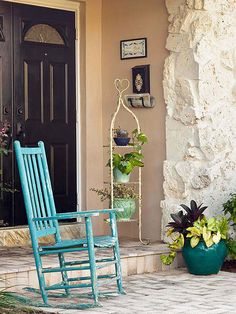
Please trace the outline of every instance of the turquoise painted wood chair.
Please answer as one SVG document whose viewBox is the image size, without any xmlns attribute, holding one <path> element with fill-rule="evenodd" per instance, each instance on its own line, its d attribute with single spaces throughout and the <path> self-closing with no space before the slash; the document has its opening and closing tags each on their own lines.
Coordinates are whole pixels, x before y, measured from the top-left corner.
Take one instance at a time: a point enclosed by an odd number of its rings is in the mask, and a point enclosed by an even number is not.
<svg viewBox="0 0 236 314">
<path fill-rule="evenodd" d="M 123 294 L 123 292 L 119 245 L 116 222 L 116 209 L 110 209 L 87 211 L 60 213 L 56 213 L 56 211 L 48 168 L 44 146 L 43 142 L 39 142 L 37 147 L 21 147 L 20 141 L 15 141 L 14 145 L 16 157 L 28 221 L 40 289 L 43 300 L 46 305 L 50 306 L 48 299 L 48 291 L 55 290 L 65 291 L 66 295 L 70 295 L 71 289 L 80 288 L 89 288 L 90 292 L 90 297 L 93 299 L 92 306 L 98 305 L 98 298 L 101 294 L 100 289 L 100 281 L 102 284 L 103 279 L 112 279 L 116 280 L 117 293 Z M 86 237 L 81 239 L 62 240 L 60 233 L 58 221 L 71 219 L 79 217 L 84 219 L 86 228 Z M 92 218 L 101 214 L 109 214 L 111 234 L 106 236 L 93 237 Z M 46 285 L 45 274 L 59 272 L 61 277 L 61 282 L 50 286 Z M 55 267 L 43 267 L 43 256 L 57 255 L 59 264 Z M 100 248 L 111 248 L 112 256 L 103 258 L 95 256 L 95 247 Z M 97 270 L 110 265 L 114 265 L 114 273 L 109 275 L 98 275 Z M 65 255 L 72 252 L 80 257 L 85 250 L 87 253 L 87 259 L 67 260 Z M 53 235 L 55 240 L 53 244 L 47 245 L 40 245 L 39 238 Z M 87 270 L 90 275 L 86 276 L 78 275 L 78 271 Z M 71 278 L 71 273 L 77 273 L 77 276 Z M 88 307 L 90 303 L 83 304 Z"/>
</svg>

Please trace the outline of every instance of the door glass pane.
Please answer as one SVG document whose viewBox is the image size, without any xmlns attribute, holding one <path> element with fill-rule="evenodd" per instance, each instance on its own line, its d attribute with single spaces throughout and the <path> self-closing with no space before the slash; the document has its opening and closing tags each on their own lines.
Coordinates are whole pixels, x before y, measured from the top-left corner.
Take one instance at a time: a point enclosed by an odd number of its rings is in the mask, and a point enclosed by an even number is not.
<svg viewBox="0 0 236 314">
<path fill-rule="evenodd" d="M 5 39 L 3 31 L 3 16 L 0 16 L 0 41 L 5 41 Z"/>
<path fill-rule="evenodd" d="M 26 33 L 24 39 L 24 41 L 36 42 L 41 43 L 52 44 L 63 45 L 65 44 L 63 39 L 56 29 L 49 25 L 45 24 L 39 24 L 32 26 Z"/>
</svg>

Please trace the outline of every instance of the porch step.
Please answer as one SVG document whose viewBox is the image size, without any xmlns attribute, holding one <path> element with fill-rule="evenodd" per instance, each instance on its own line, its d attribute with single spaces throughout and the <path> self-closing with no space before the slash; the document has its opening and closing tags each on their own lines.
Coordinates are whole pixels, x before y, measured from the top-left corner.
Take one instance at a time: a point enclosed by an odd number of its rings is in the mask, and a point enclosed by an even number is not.
<svg viewBox="0 0 236 314">
<path fill-rule="evenodd" d="M 160 272 L 172 270 L 184 266 L 181 253 L 179 253 L 174 263 L 170 266 L 161 265 L 160 255 L 168 252 L 167 244 L 155 243 L 145 246 L 136 241 L 126 241 L 121 243 L 120 247 L 121 251 L 121 256 L 122 272 L 124 277 L 137 274 Z M 6 288 L 10 286 L 12 291 L 19 291 L 26 287 L 31 287 L 38 288 L 38 282 L 32 251 L 30 247 L 9 248 L 5 247 L 0 247 L 0 287 Z M 47 285 L 51 285 L 55 284 L 61 280 L 59 273 L 48 273 L 46 279 Z M 99 270 L 99 275 L 106 275 L 114 273 L 114 265 L 109 266 Z M 44 266 L 49 268 L 56 265 L 56 259 L 53 257 L 49 258 L 45 258 Z M 89 271 L 83 271 L 78 273 L 81 276 L 87 276 Z M 77 258 L 72 254 L 68 254 L 68 257 L 73 260 Z M 99 259 L 99 250 L 97 255 Z"/>
<path fill-rule="evenodd" d="M 31 242 L 29 232 L 29 228 L 26 226 L 17 226 L 19 227 L 14 227 L 0 228 L 0 247 L 3 246 L 11 247 L 24 246 L 31 245 Z M 85 226 L 83 223 L 79 223 L 75 222 L 77 223 L 64 224 L 60 224 L 60 228 L 62 237 L 63 239 L 80 238 L 85 236 Z M 49 243 L 53 241 L 53 237 L 51 236 L 52 237 L 47 236 L 46 238 L 43 237 L 39 240 L 43 243 Z"/>
</svg>

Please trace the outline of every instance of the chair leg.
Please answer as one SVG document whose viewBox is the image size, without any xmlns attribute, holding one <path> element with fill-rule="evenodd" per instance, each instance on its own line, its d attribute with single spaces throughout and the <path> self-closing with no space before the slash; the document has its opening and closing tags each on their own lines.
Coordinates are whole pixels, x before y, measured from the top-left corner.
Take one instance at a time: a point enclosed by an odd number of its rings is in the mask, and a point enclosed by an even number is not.
<svg viewBox="0 0 236 314">
<path fill-rule="evenodd" d="M 122 274 L 121 263 L 120 258 L 120 254 L 119 245 L 117 228 L 116 219 L 115 213 L 110 213 L 110 223 L 112 235 L 116 240 L 115 244 L 113 248 L 113 252 L 115 261 L 116 261 L 115 268 L 117 280 L 117 284 L 118 292 L 121 294 L 125 294 L 124 287 L 123 289 Z"/>
<path fill-rule="evenodd" d="M 65 262 L 64 255 L 63 253 L 59 253 L 58 255 L 60 266 L 60 267 L 64 267 L 65 266 Z M 61 271 L 61 275 L 62 277 L 63 283 L 68 284 L 68 276 L 66 271 Z M 65 291 L 66 294 L 69 295 L 70 295 L 69 289 L 66 288 Z"/>
<path fill-rule="evenodd" d="M 41 258 L 38 253 L 37 251 L 37 247 L 36 250 L 33 245 L 34 256 L 35 258 L 35 263 L 38 277 L 39 285 L 43 301 L 44 301 L 45 305 L 48 305 L 48 298 L 47 293 L 45 289 L 46 284 L 45 281 L 44 274 L 42 272 L 42 263 Z"/>
<path fill-rule="evenodd" d="M 96 270 L 96 263 L 94 249 L 94 244 L 92 226 L 91 217 L 85 217 L 86 230 L 86 234 L 88 250 L 89 259 L 90 269 L 91 280 L 92 288 L 92 292 L 94 300 L 95 305 L 99 304 L 98 303 L 98 286 Z"/>
</svg>

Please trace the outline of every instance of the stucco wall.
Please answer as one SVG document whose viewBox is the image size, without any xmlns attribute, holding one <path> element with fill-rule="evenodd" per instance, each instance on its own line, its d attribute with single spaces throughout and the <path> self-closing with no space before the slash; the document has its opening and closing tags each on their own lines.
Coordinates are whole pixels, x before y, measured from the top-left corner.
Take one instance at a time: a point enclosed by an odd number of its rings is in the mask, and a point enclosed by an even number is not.
<svg viewBox="0 0 236 314">
<path fill-rule="evenodd" d="M 163 97 L 162 80 L 164 60 L 168 54 L 165 45 L 167 34 L 167 14 L 164 0 L 123 0 L 117 1 L 103 0 L 102 11 L 102 90 L 103 122 L 103 138 L 104 144 L 108 144 L 108 133 L 111 116 L 116 107 L 116 94 L 113 83 L 115 78 L 127 78 L 131 80 L 131 68 L 137 65 L 150 64 L 151 74 L 151 93 L 156 99 L 157 104 L 155 108 L 151 109 L 138 109 L 134 110 L 140 120 L 141 128 L 149 136 L 149 144 L 144 148 L 145 164 L 143 171 L 143 236 L 155 240 L 160 239 L 161 214 L 160 201 L 163 196 L 162 192 L 163 178 L 163 161 L 165 157 L 165 105 Z M 148 44 L 148 58 L 140 59 L 120 60 L 120 55 L 119 46 L 122 39 L 138 38 L 140 37 L 147 37 Z M 120 234 L 133 237 L 138 235 L 136 223 L 124 224 L 120 224 Z M 135 126 L 127 115 L 121 115 L 118 124 L 122 127 L 126 127 L 131 131 Z M 104 160 L 103 165 L 105 165 L 108 157 L 107 152 L 104 152 Z M 105 179 L 107 174 L 107 169 L 104 173 Z M 131 87 L 129 92 L 132 92 Z"/>
<path fill-rule="evenodd" d="M 83 205 L 81 209 L 101 208 L 105 205 L 101 203 L 95 194 L 88 190 L 92 187 L 101 187 L 106 176 L 104 169 L 108 154 L 101 148 L 106 143 L 111 115 L 115 108 L 116 98 L 113 82 L 116 77 L 126 77 L 131 79 L 131 68 L 136 65 L 151 64 L 151 93 L 156 99 L 157 105 L 154 109 L 135 110 L 140 120 L 143 131 L 147 133 L 149 139 L 149 143 L 144 150 L 145 158 L 145 167 L 143 173 L 143 235 L 154 240 L 160 239 L 161 212 L 159 204 L 163 197 L 162 192 L 163 176 L 163 161 L 165 157 L 165 107 L 162 88 L 162 77 L 164 61 L 168 54 L 164 47 L 167 35 L 167 15 L 164 0 L 83 0 L 79 1 L 59 0 L 14 0 L 20 3 L 60 7 L 65 9 L 69 8 L 71 2 L 81 2 L 81 7 L 79 35 L 80 39 L 80 78 L 79 91 L 81 98 L 81 170 L 82 174 L 81 181 Z M 119 44 L 121 39 L 137 38 L 146 36 L 148 40 L 148 58 L 121 61 L 119 55 Z M 122 235 L 137 236 L 137 227 L 129 224 L 120 230 Z M 103 232 L 105 226 L 102 222 L 96 224 L 95 230 L 98 234 Z M 125 116 L 121 125 L 125 127 L 129 125 Z"/>
</svg>

